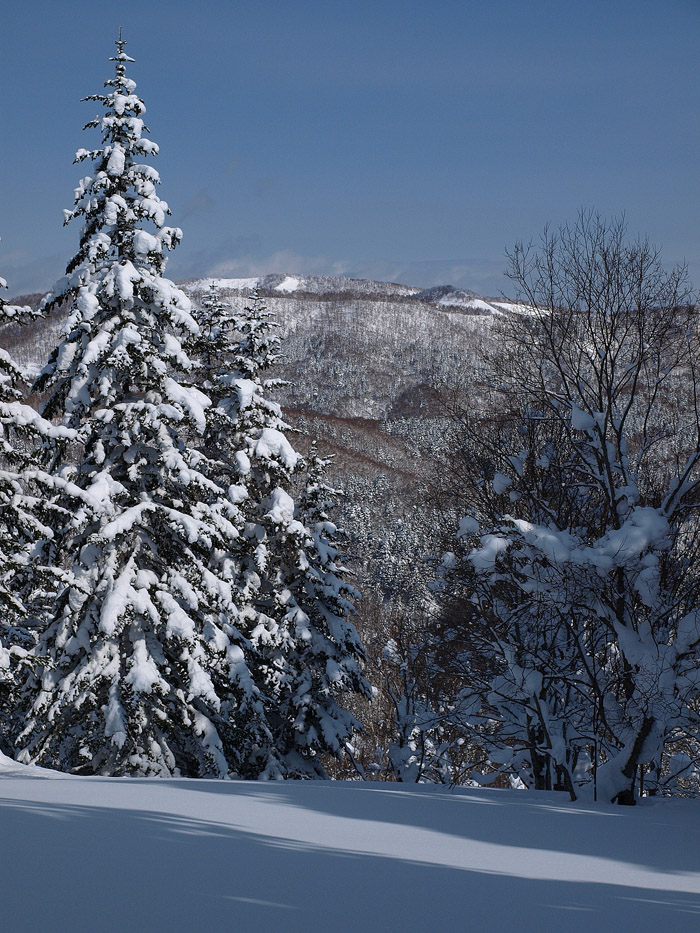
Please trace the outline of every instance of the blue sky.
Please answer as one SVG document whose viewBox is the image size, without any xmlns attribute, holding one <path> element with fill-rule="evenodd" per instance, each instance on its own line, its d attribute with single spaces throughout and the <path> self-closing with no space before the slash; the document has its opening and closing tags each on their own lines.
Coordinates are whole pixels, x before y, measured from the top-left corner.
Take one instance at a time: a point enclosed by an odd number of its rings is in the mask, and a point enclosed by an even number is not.
<svg viewBox="0 0 700 933">
<path fill-rule="evenodd" d="M 507 289 L 504 252 L 518 239 L 537 239 L 547 221 L 555 225 L 573 219 L 581 206 L 611 216 L 625 212 L 631 233 L 647 233 L 669 263 L 687 260 L 694 283 L 700 286 L 700 73 L 697 67 L 700 0 L 489 0 L 326 0 L 211 2 L 47 2 L 5 4 L 0 49 L 2 132 L 0 136 L 0 270 L 13 294 L 50 288 L 74 251 L 79 230 L 62 226 L 62 208 L 69 207 L 82 167 L 71 165 L 74 152 L 98 136 L 80 129 L 98 111 L 80 98 L 101 90 L 120 25 L 136 62 L 129 70 L 147 107 L 147 122 L 162 151 L 155 161 L 163 182 L 161 191 L 185 237 L 167 266 L 170 277 L 258 274 L 268 272 L 335 273 L 422 285 L 449 283 L 491 295 Z"/>
</svg>

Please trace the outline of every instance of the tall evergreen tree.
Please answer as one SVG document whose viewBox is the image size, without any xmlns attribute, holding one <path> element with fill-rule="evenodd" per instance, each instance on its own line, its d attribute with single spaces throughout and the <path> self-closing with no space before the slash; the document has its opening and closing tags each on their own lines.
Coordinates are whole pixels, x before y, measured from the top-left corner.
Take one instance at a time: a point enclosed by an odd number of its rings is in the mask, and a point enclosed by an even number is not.
<svg viewBox="0 0 700 933">
<path fill-rule="evenodd" d="M 21 379 L 21 372 L 8 353 L 0 348 L 0 614 L 0 706 L 4 707 L 0 721 L 0 742 L 6 735 L 9 710 L 8 698 L 13 684 L 12 662 L 16 657 L 18 645 L 22 652 L 31 645 L 31 638 L 25 628 L 25 608 L 21 599 L 15 593 L 14 581 L 26 565 L 21 552 L 32 536 L 34 529 L 33 516 L 27 514 L 21 503 L 22 489 L 17 471 L 19 457 L 10 434 L 16 418 L 15 406 L 22 395 L 17 386 Z M 0 293 L 0 327 L 14 319 L 16 309 L 8 305 L 4 297 Z M 0 288 L 7 288 L 6 281 L 0 277 Z"/>
<path fill-rule="evenodd" d="M 104 106 L 104 114 L 86 125 L 102 131 L 102 144 L 94 150 L 80 149 L 75 161 L 91 160 L 94 172 L 81 180 L 66 220 L 84 219 L 79 248 L 43 309 L 65 302 L 70 307 L 64 337 L 38 380 L 37 390 L 49 393 L 43 414 L 78 432 L 79 445 L 52 441 L 46 458 L 53 475 L 73 482 L 93 504 L 77 528 L 64 531 L 57 542 L 57 560 L 73 572 L 39 641 L 37 656 L 45 660 L 23 686 L 25 727 L 20 758 L 79 773 L 225 775 L 242 772 L 248 748 L 266 739 L 259 697 L 245 662 L 246 641 L 237 627 L 229 556 L 241 520 L 235 493 L 221 488 L 201 443 L 196 447 L 188 441 L 204 435 L 210 398 L 187 382 L 192 365 L 182 343 L 199 331 L 187 296 L 163 275 L 166 251 L 178 245 L 182 231 L 164 225 L 169 206 L 157 196 L 158 173 L 141 158 L 158 153 L 156 144 L 144 136 L 144 106 L 125 70 L 130 59 L 119 37 L 113 77 L 105 82 L 106 93 L 88 97 Z"/>
<path fill-rule="evenodd" d="M 358 593 L 349 582 L 340 551 L 343 533 L 331 520 L 331 512 L 339 492 L 329 487 L 324 479 L 329 460 L 318 457 L 312 449 L 302 491 L 292 513 L 288 502 L 286 515 L 282 503 L 276 531 L 282 538 L 282 553 L 275 590 L 279 594 L 278 607 L 285 627 L 293 633 L 293 639 L 286 643 L 285 661 L 288 673 L 277 692 L 280 716 L 278 745 L 283 752 L 287 773 L 298 776 L 325 776 L 320 758 L 322 753 L 339 754 L 360 724 L 341 704 L 342 699 L 354 692 L 370 699 L 372 691 L 361 670 L 360 663 L 364 656 L 359 638 L 350 619 Z"/>
<path fill-rule="evenodd" d="M 71 431 L 51 424 L 38 415 L 34 409 L 22 402 L 22 372 L 7 351 L 0 349 L 0 744 L 8 748 L 17 729 L 16 701 L 17 669 L 25 663 L 33 646 L 39 619 L 55 595 L 61 573 L 49 566 L 53 534 L 50 525 L 70 522 L 71 513 L 52 504 L 52 491 L 61 484 L 35 465 L 36 453 L 43 439 L 65 437 Z M 0 327 L 22 323 L 35 315 L 30 308 L 9 305 L 0 294 Z M 0 278 L 0 288 L 7 288 L 5 280 Z M 64 494 L 70 495 L 72 489 L 64 487 Z"/>
<path fill-rule="evenodd" d="M 21 711 L 26 720 L 19 758 L 81 773 L 267 777 L 324 775 L 319 756 L 328 751 L 340 753 L 357 722 L 337 702 L 348 689 L 370 693 L 359 667 L 361 648 L 349 619 L 349 592 L 332 540 L 336 531 L 317 509 L 308 528 L 290 493 L 303 462 L 288 441 L 279 406 L 266 397 L 276 381 L 264 376 L 279 346 L 258 296 L 239 319 L 231 320 L 213 295 L 201 314 L 202 328 L 185 294 L 162 276 L 166 251 L 179 243 L 181 231 L 164 225 L 169 208 L 157 195 L 158 173 L 139 159 L 158 150 L 144 135 L 143 105 L 126 73 L 127 57 L 120 37 L 107 92 L 87 99 L 101 102 L 106 113 L 86 126 L 102 129 L 102 146 L 77 152 L 77 161 L 92 160 L 94 173 L 80 182 L 68 220 L 84 218 L 79 250 L 43 307 L 66 303 L 70 308 L 63 338 L 37 382 L 36 390 L 48 393 L 43 416 L 60 421 L 63 433 L 46 438 L 45 462 L 59 491 L 55 506 L 65 508 L 67 491 L 84 501 L 71 527 L 54 527 L 54 565 L 67 568 L 67 579 L 37 644 L 34 670 L 23 683 Z"/>
<path fill-rule="evenodd" d="M 279 352 L 279 341 L 262 298 L 255 291 L 241 315 L 235 316 L 212 290 L 204 302 L 205 327 L 212 349 L 200 348 L 200 359 L 217 362 L 209 366 L 204 383 L 216 403 L 208 412 L 207 450 L 229 474 L 242 516 L 242 531 L 235 549 L 242 625 L 250 642 L 250 666 L 264 702 L 271 743 L 250 764 L 249 776 L 286 777 L 324 777 L 323 754 L 340 754 L 358 723 L 340 704 L 342 696 L 355 692 L 370 696 L 370 688 L 361 671 L 362 648 L 350 619 L 354 589 L 349 585 L 336 545 L 339 532 L 327 515 L 330 490 L 322 479 L 326 462 L 313 455 L 304 485 L 305 463 L 290 443 L 280 408 L 268 395 L 279 382 L 267 375 Z"/>
</svg>

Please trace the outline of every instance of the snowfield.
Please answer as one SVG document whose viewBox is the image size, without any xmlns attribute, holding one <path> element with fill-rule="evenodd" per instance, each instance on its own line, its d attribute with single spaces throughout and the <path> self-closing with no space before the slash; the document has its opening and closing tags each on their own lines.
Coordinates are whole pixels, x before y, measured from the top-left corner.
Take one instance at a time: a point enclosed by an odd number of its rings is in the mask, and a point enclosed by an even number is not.
<svg viewBox="0 0 700 933">
<path fill-rule="evenodd" d="M 4 855 L 0 881 L 0 927 L 10 933 L 44 930 L 72 933 L 212 931 L 493 931 L 698 931 L 700 924 L 700 802 L 690 800 L 646 800 L 634 808 L 569 803 L 564 794 L 410 785 L 314 781 L 269 783 L 186 780 L 83 778 L 22 766 L 0 756 L 0 833 Z"/>
</svg>

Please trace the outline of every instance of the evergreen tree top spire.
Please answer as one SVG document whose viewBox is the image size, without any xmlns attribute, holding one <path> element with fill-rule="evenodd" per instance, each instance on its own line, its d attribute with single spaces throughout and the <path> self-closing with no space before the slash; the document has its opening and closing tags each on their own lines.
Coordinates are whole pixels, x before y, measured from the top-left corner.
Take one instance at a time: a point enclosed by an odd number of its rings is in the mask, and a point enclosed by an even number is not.
<svg viewBox="0 0 700 933">
<path fill-rule="evenodd" d="M 80 148 L 74 161 L 91 163 L 90 173 L 81 179 L 76 189 L 73 209 L 64 210 L 64 222 L 68 223 L 75 218 L 82 218 L 83 224 L 78 251 L 67 265 L 66 276 L 58 282 L 52 294 L 45 299 L 44 307 L 49 308 L 64 299 L 75 297 L 88 280 L 110 267 L 115 259 L 124 267 L 126 276 L 147 271 L 159 276 L 164 269 L 167 252 L 176 246 L 182 235 L 179 228 L 166 226 L 165 221 L 170 212 L 167 202 L 158 196 L 156 189 L 160 182 L 157 170 L 144 160 L 159 153 L 157 144 L 147 137 L 148 129 L 144 123 L 145 104 L 136 92 L 136 83 L 126 75 L 126 63 L 135 61 L 123 51 L 126 44 L 120 28 L 116 54 L 109 59 L 115 63 L 115 75 L 104 82 L 105 92 L 90 95 L 83 100 L 100 102 L 105 111 L 84 125 L 86 130 L 99 130 L 102 142 L 93 148 Z"/>
<path fill-rule="evenodd" d="M 166 202 L 158 196 L 159 174 L 147 159 L 157 154 L 158 146 L 149 138 L 142 117 L 146 107 L 135 91 L 136 83 L 124 75 L 125 61 L 131 61 L 124 51 L 125 39 L 117 38 L 116 76 L 105 82 L 105 91 L 84 99 L 100 103 L 104 112 L 86 124 L 85 130 L 98 131 L 102 140 L 93 148 L 78 149 L 75 161 L 89 165 L 89 172 L 77 184 L 73 209 L 64 211 L 65 223 L 80 219 L 83 223 L 78 248 L 52 293 L 43 300 L 44 310 L 64 300 L 71 304 L 65 330 L 70 358 L 78 360 L 88 352 L 89 374 L 67 369 L 52 357 L 38 382 L 47 387 L 55 382 L 57 394 L 46 404 L 63 408 L 63 392 L 69 392 L 73 407 L 65 415 L 73 424 L 92 412 L 97 399 L 114 402 L 121 393 L 114 388 L 117 376 L 133 385 L 132 367 L 137 370 L 145 393 L 162 383 L 163 360 L 177 368 L 189 368 L 179 357 L 178 342 L 165 337 L 171 331 L 197 332 L 188 298 L 169 281 L 162 278 L 167 252 L 175 247 L 182 236 L 180 229 L 164 225 L 170 211 Z M 152 366 L 140 358 L 135 360 L 131 353 L 158 361 Z M 103 377 L 107 368 L 111 377 Z"/>
<path fill-rule="evenodd" d="M 122 28 L 120 25 L 119 32 L 119 36 L 115 43 L 117 47 L 117 55 L 110 58 L 110 61 L 117 62 L 115 70 L 117 78 L 124 76 L 125 72 L 125 62 L 132 62 L 136 61 L 124 52 L 124 47 L 127 43 L 125 39 L 122 38 Z"/>
</svg>

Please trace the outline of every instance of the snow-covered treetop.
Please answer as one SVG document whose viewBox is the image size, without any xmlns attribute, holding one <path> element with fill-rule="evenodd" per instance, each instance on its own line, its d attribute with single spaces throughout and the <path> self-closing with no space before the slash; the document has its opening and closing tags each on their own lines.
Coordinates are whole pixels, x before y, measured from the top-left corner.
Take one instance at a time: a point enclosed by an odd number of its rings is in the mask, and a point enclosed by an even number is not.
<svg viewBox="0 0 700 933">
<path fill-rule="evenodd" d="M 259 379 L 259 374 L 269 369 L 279 358 L 280 339 L 275 332 L 276 323 L 271 320 L 271 315 L 257 289 L 255 288 L 245 309 L 243 317 L 239 324 L 242 336 L 234 360 L 237 370 L 248 379 Z M 268 381 L 264 384 L 269 387 L 279 384 L 278 380 Z"/>
<path fill-rule="evenodd" d="M 135 83 L 124 74 L 131 59 L 124 51 L 125 40 L 118 38 L 114 77 L 104 82 L 108 92 L 85 98 L 101 102 L 105 109 L 104 115 L 89 122 L 84 129 L 101 128 L 102 147 L 77 151 L 76 161 L 92 160 L 94 173 L 81 179 L 76 190 L 73 210 L 66 212 L 66 223 L 78 216 L 84 220 L 79 246 L 64 275 L 41 305 L 43 312 L 65 300 L 71 304 L 63 339 L 36 382 L 37 392 L 56 387 L 43 409 L 49 418 L 61 412 L 64 422 L 76 427 L 84 415 L 115 404 L 129 387 L 135 398 L 157 388 L 161 397 L 169 397 L 168 369 L 186 371 L 192 366 L 181 346 L 179 335 L 198 332 L 188 297 L 162 274 L 165 263 L 164 250 L 175 248 L 182 235 L 180 229 L 163 226 L 169 206 L 156 195 L 159 173 L 140 159 L 157 153 L 159 147 L 143 136 L 145 104 L 135 93 Z"/>
<path fill-rule="evenodd" d="M 180 229 L 164 226 L 169 210 L 167 203 L 157 196 L 156 187 L 160 182 L 159 174 L 153 167 L 140 161 L 145 157 L 158 154 L 158 145 L 143 135 L 149 132 L 142 119 L 147 107 L 135 92 L 136 83 L 126 76 L 126 64 L 135 61 L 124 52 L 125 41 L 120 37 L 116 42 L 118 53 L 109 60 L 115 62 L 115 76 L 105 81 L 106 93 L 91 95 L 84 99 L 100 101 L 106 113 L 88 122 L 84 129 L 99 128 L 102 133 L 102 145 L 94 149 L 78 149 L 75 162 L 92 161 L 93 173 L 81 179 L 76 189 L 73 209 L 64 211 L 65 224 L 77 217 L 85 218 L 79 249 L 67 268 L 67 273 L 44 303 L 48 308 L 75 291 L 85 282 L 85 272 L 93 273 L 115 259 L 139 269 L 145 267 L 159 275 L 166 261 L 162 251 L 174 248 L 182 236 Z M 141 227 L 144 222 L 152 222 L 156 229 L 153 233 Z"/>
</svg>

